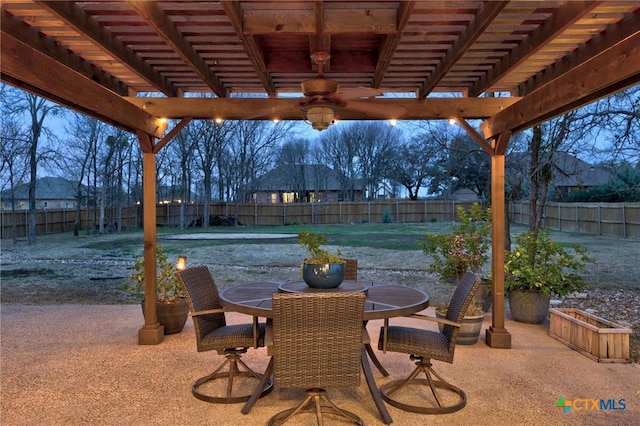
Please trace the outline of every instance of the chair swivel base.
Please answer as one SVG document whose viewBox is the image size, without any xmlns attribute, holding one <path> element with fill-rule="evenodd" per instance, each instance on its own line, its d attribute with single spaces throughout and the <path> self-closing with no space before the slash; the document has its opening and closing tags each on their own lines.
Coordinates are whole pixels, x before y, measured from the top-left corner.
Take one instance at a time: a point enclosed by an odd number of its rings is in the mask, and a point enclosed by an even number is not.
<svg viewBox="0 0 640 426">
<path fill-rule="evenodd" d="M 385 384 L 380 388 L 381 395 L 384 401 L 395 407 L 406 411 L 424 414 L 445 414 L 455 412 L 465 407 L 467 399 L 465 392 L 459 388 L 454 386 L 447 382 L 434 371 L 430 362 L 420 360 L 416 363 L 417 367 L 407 379 L 394 380 Z M 414 405 L 394 399 L 391 395 L 403 388 L 411 385 L 429 387 L 437 405 L 432 407 L 420 405 Z M 456 403 L 444 405 L 436 389 L 442 389 L 446 390 L 448 394 L 456 394 Z M 420 372 L 424 372 L 426 379 L 416 378 Z M 438 379 L 434 381 L 432 374 Z"/>
<path fill-rule="evenodd" d="M 338 407 L 329 400 L 326 395 L 326 390 L 315 388 L 306 391 L 307 396 L 298 406 L 281 412 L 270 418 L 267 424 L 269 426 L 275 426 L 283 424 L 295 415 L 301 413 L 316 413 L 317 421 L 319 426 L 323 426 L 323 414 L 329 414 L 339 416 L 358 425 L 363 426 L 364 422 L 360 417 L 353 413 L 342 409 Z M 322 400 L 328 405 L 321 405 Z"/>
<path fill-rule="evenodd" d="M 192 393 L 195 398 L 206 402 L 227 404 L 244 402 L 248 401 L 252 394 L 233 395 L 233 384 L 234 378 L 241 377 L 252 379 L 256 379 L 259 384 L 263 375 L 253 372 L 240 358 L 240 354 L 235 352 L 226 353 L 226 361 L 212 373 L 195 381 L 192 386 Z M 208 382 L 219 379 L 226 380 L 226 392 L 222 395 L 216 395 L 205 393 L 199 389 L 201 386 Z M 273 379 L 269 379 L 261 393 L 260 397 L 267 395 L 273 388 Z M 228 369 L 224 371 L 221 370 L 227 365 L 229 365 Z M 244 370 L 240 370 L 239 366 L 244 367 Z"/>
</svg>

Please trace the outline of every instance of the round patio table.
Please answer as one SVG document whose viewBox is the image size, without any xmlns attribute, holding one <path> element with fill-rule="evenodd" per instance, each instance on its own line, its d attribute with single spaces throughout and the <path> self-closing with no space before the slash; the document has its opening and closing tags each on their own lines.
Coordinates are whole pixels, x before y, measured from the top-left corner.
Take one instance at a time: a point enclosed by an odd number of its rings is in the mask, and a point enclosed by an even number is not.
<svg viewBox="0 0 640 426">
<path fill-rule="evenodd" d="M 363 317 L 365 321 L 403 316 L 407 316 L 425 309 L 429 306 L 429 296 L 421 290 L 396 284 L 361 281 L 353 282 L 345 281 L 344 284 L 353 283 L 365 286 L 367 294 Z M 224 289 L 220 294 L 221 304 L 228 310 L 266 318 L 272 318 L 272 309 L 271 300 L 273 293 L 283 291 L 278 288 L 284 285 L 290 288 L 299 287 L 300 291 L 308 292 L 313 291 L 332 291 L 321 289 L 312 289 L 306 286 L 303 281 L 266 281 L 237 285 Z M 341 291 L 342 285 L 333 291 Z"/>
<path fill-rule="evenodd" d="M 346 281 L 336 289 L 311 289 L 302 281 L 269 281 L 241 284 L 227 288 L 220 292 L 219 297 L 224 308 L 233 311 L 259 317 L 272 318 L 272 295 L 280 291 L 304 292 L 355 291 L 366 291 L 365 306 L 363 316 L 363 321 L 383 319 L 402 316 L 407 316 L 425 309 L 429 306 L 429 295 L 418 289 L 395 284 L 361 281 L 357 281 Z M 377 360 L 369 344 L 365 344 L 362 350 L 361 362 L 369 390 L 382 418 L 385 423 L 390 424 L 392 419 L 382 399 L 367 358 L 368 354 L 383 374 L 388 375 L 384 369 Z M 242 409 L 243 414 L 247 414 L 261 393 L 256 391 Z M 268 371 L 272 369 L 272 361 L 269 362 Z M 259 384 L 257 390 L 264 389 Z M 265 371 L 264 378 L 269 375 Z"/>
</svg>

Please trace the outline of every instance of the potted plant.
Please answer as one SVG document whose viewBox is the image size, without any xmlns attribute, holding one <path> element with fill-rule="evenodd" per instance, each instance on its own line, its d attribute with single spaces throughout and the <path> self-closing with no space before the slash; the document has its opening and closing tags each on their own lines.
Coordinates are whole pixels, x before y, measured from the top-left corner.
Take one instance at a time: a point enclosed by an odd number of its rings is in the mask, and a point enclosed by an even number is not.
<svg viewBox="0 0 640 426">
<path fill-rule="evenodd" d="M 344 267 L 345 261 L 342 257 L 342 253 L 338 250 L 332 253 L 320 247 L 326 241 L 324 235 L 313 233 L 315 232 L 303 231 L 298 234 L 298 241 L 307 250 L 307 256 L 304 260 L 302 267 L 302 271 L 303 279 L 309 287 L 318 288 L 336 288 L 341 284 L 344 278 Z"/>
<path fill-rule="evenodd" d="M 176 269 L 175 264 L 168 261 L 168 257 L 160 246 L 156 247 L 156 255 L 157 263 L 156 267 L 157 275 L 156 279 L 157 301 L 157 308 L 158 322 L 163 325 L 165 334 L 172 334 L 180 332 L 183 328 L 188 317 L 189 307 L 182 287 L 176 275 Z M 141 293 L 144 291 L 145 278 L 144 273 L 144 258 L 141 254 L 137 259 L 134 265 L 134 271 L 130 276 L 129 284 L 126 289 Z M 144 315 L 144 298 L 142 302 Z"/>
<path fill-rule="evenodd" d="M 505 291 L 507 291 L 511 313 L 516 321 L 528 323 L 542 323 L 547 317 L 551 296 L 556 295 L 562 297 L 583 289 L 586 285 L 584 278 L 577 273 L 583 270 L 587 263 L 595 261 L 586 254 L 586 249 L 578 244 L 574 245 L 571 250 L 566 250 L 558 243 L 552 240 L 547 229 L 541 229 L 537 231 L 528 231 L 520 234 L 515 238 L 516 248 L 505 253 Z"/>
<path fill-rule="evenodd" d="M 424 253 L 433 259 L 432 264 L 427 268 L 431 272 L 438 273 L 443 279 L 457 282 L 467 270 L 482 276 L 482 269 L 489 258 L 488 252 L 490 245 L 491 222 L 489 209 L 482 209 L 478 203 L 473 203 L 467 212 L 462 206 L 458 206 L 457 211 L 459 221 L 452 225 L 450 233 L 428 233 L 424 241 L 418 242 Z M 460 332 L 458 343 L 463 344 L 475 344 L 478 339 L 485 313 L 491 306 L 490 291 L 490 285 L 488 280 L 484 280 L 466 312 Z M 446 306 L 441 306 L 436 308 L 436 315 L 442 318 L 446 317 Z"/>
<path fill-rule="evenodd" d="M 478 300 L 474 297 L 466 311 L 462 321 L 457 340 L 457 344 L 466 345 L 472 345 L 477 343 L 485 315 L 485 311 Z M 446 318 L 448 304 L 446 305 L 436 305 L 436 317 L 443 319 Z M 442 333 L 445 324 L 442 323 L 438 323 L 438 327 Z"/>
<path fill-rule="evenodd" d="M 443 279 L 457 281 L 468 270 L 477 274 L 483 279 L 483 267 L 489 259 L 488 251 L 490 247 L 491 217 L 490 209 L 484 209 L 477 203 L 473 203 L 467 212 L 462 206 L 457 206 L 457 214 L 460 221 L 453 224 L 450 233 L 428 233 L 425 240 L 418 243 L 425 254 L 433 259 L 432 263 L 428 268 L 429 272 L 438 273 Z M 490 307 L 490 280 L 484 279 L 475 297 L 486 312 Z"/>
</svg>

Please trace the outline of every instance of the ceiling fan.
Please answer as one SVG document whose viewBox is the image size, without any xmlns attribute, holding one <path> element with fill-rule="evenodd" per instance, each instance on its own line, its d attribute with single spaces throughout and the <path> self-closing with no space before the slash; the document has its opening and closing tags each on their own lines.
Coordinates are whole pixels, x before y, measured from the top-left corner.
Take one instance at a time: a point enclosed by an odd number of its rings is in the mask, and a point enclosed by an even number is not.
<svg viewBox="0 0 640 426">
<path fill-rule="evenodd" d="M 345 88 L 341 91 L 338 81 L 324 78 L 323 74 L 324 66 L 331 57 L 327 52 L 315 52 L 310 57 L 318 67 L 318 76 L 312 79 L 301 82 L 302 91 L 305 96 L 299 105 L 301 110 L 306 116 L 314 129 L 323 130 L 329 127 L 335 120 L 335 113 L 342 109 L 346 108 L 358 110 L 379 116 L 383 116 L 391 118 L 400 116 L 405 112 L 404 108 L 387 105 L 383 106 L 356 100 L 363 98 L 369 98 L 384 95 L 379 89 L 364 87 Z"/>
</svg>

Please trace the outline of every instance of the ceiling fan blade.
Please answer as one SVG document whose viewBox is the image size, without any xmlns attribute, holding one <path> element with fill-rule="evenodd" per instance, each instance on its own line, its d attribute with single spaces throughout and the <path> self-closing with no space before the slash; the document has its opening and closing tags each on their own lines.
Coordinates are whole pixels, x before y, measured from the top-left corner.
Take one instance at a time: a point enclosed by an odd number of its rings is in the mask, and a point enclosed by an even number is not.
<svg viewBox="0 0 640 426">
<path fill-rule="evenodd" d="M 378 89 L 367 87 L 361 87 L 352 87 L 341 89 L 337 94 L 343 99 L 349 99 L 366 98 L 371 97 L 382 96 L 383 92 Z"/>
<path fill-rule="evenodd" d="M 384 105 L 376 104 L 371 102 L 355 101 L 349 101 L 345 108 L 356 110 L 367 113 L 372 115 L 385 117 L 390 118 L 398 118 L 406 113 L 406 108 L 397 106 L 389 105 Z"/>
</svg>

